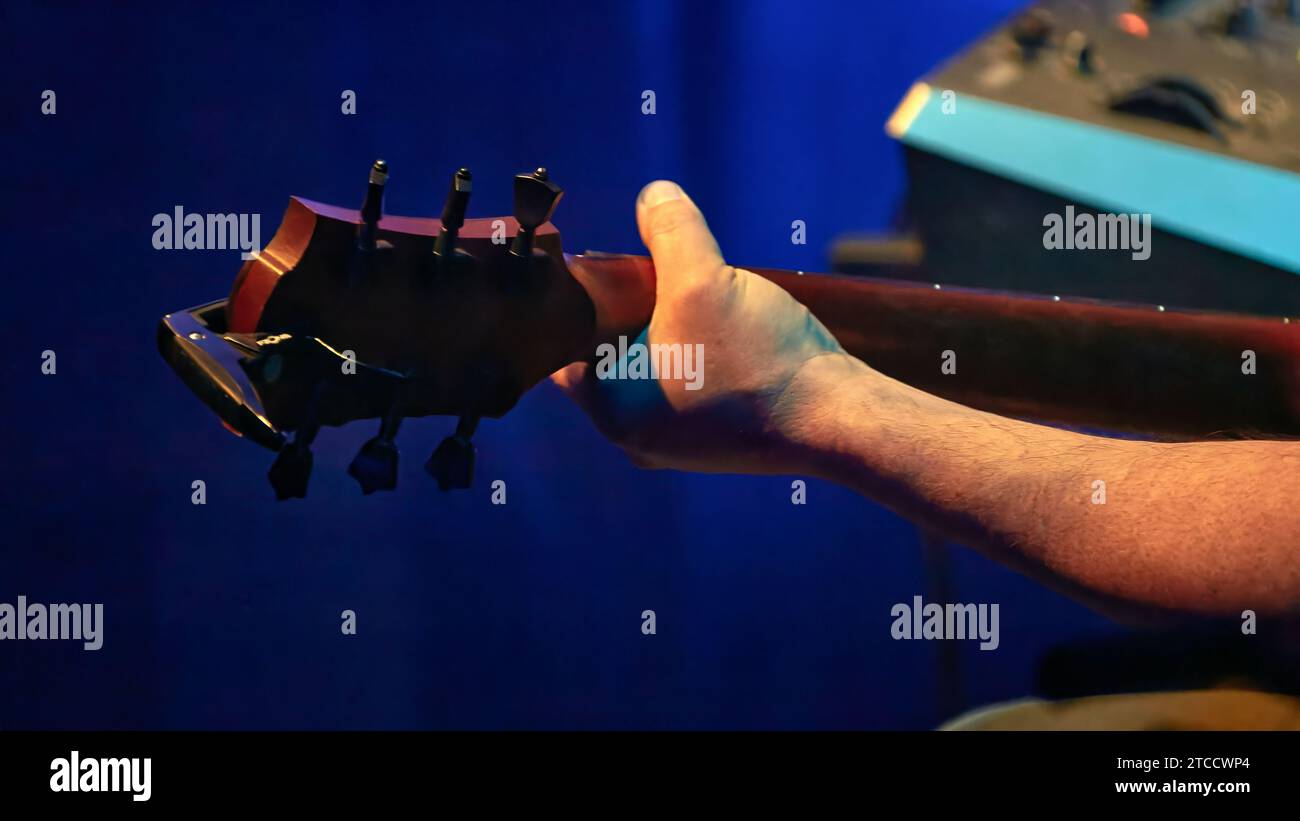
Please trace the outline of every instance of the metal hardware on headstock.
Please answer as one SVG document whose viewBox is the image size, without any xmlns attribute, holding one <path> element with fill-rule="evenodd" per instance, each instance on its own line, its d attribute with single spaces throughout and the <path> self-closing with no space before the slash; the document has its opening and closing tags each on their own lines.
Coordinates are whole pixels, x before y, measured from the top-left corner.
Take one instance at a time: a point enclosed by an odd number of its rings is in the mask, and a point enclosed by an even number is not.
<svg viewBox="0 0 1300 821">
<path fill-rule="evenodd" d="M 402 419 L 395 402 L 382 419 L 378 435 L 365 443 L 349 466 L 348 473 L 357 480 L 364 494 L 368 495 L 377 490 L 394 490 L 397 483 L 398 451 L 394 441 Z"/>
<path fill-rule="evenodd" d="M 470 196 L 472 192 L 472 175 L 468 168 L 460 168 L 453 176 L 450 188 L 443 208 L 441 220 L 442 226 L 435 244 L 434 253 L 441 263 L 447 261 L 450 255 L 454 255 L 459 232 L 463 226 Z"/>
<path fill-rule="evenodd" d="M 349 284 L 356 286 L 378 266 L 377 257 L 392 251 L 391 244 L 379 238 L 379 222 L 383 214 L 383 197 L 389 174 L 387 162 L 379 158 L 373 163 L 369 175 L 366 193 L 360 210 L 361 222 L 357 229 L 356 246 L 350 261 L 349 274 Z"/>
<path fill-rule="evenodd" d="M 372 165 L 362 208 L 354 212 L 294 198 L 273 241 L 242 268 L 229 298 L 165 316 L 159 328 L 159 351 L 185 382 L 235 432 L 279 453 L 268 475 L 278 499 L 304 497 L 313 465 L 311 446 L 321 428 L 360 419 L 378 419 L 380 431 L 363 445 L 347 469 L 365 494 L 396 488 L 399 457 L 395 439 L 403 417 L 455 414 L 456 430 L 435 448 L 424 467 L 442 490 L 471 486 L 476 448 L 471 440 L 482 418 L 504 415 L 527 389 L 558 368 L 584 355 L 596 323 L 591 299 L 566 268 L 556 230 L 548 224 L 562 193 L 543 169 L 514 177 L 514 219 L 466 219 L 473 177 L 465 167 L 454 173 L 439 220 L 384 216 L 382 203 L 389 167 L 381 159 Z"/>
<path fill-rule="evenodd" d="M 378 224 L 383 212 L 382 207 L 383 196 L 388 177 L 388 167 L 386 162 L 379 158 L 372 166 L 369 177 L 366 195 L 360 210 L 362 223 L 358 231 L 358 249 L 364 253 L 374 252 L 378 244 Z"/>
<path fill-rule="evenodd" d="M 520 226 L 510 252 L 517 257 L 530 258 L 533 252 L 533 238 L 537 228 L 549 221 L 563 194 L 562 190 L 551 181 L 545 168 L 539 168 L 531 174 L 516 175 L 514 183 L 514 215 Z"/>
<path fill-rule="evenodd" d="M 458 420 L 455 432 L 442 441 L 426 463 L 425 470 L 435 478 L 441 490 L 464 489 L 471 487 L 475 457 L 475 448 L 471 440 L 478 424 L 478 417 L 474 415 L 462 415 Z"/>
<path fill-rule="evenodd" d="M 425 464 L 426 471 L 435 478 L 441 490 L 466 489 L 472 484 L 473 467 L 476 453 L 471 437 L 477 426 L 477 416 L 461 415 L 458 419 L 456 432 L 444 439 L 433 452 Z M 454 174 L 442 213 L 442 226 L 434 250 L 443 271 L 449 271 L 457 255 L 455 244 L 464 221 L 471 190 L 472 175 L 468 168 L 461 168 Z"/>
</svg>

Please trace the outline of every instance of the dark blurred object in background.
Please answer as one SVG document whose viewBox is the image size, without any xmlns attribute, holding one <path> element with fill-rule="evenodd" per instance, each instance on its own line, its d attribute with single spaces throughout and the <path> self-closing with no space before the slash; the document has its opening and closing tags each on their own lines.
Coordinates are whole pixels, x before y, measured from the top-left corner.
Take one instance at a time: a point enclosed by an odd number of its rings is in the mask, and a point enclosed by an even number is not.
<svg viewBox="0 0 1300 821">
<path fill-rule="evenodd" d="M 951 284 L 1162 305 L 1286 316 L 1300 314 L 1300 237 L 1293 220 L 1300 186 L 1300 23 L 1283 5 L 1259 3 L 1251 26 L 1243 26 L 1239 0 L 1134 3 L 1127 0 L 1051 0 L 1021 13 L 914 85 L 890 122 L 890 133 L 903 143 L 910 182 L 902 222 L 923 250 L 911 265 L 889 261 L 890 250 L 851 236 L 835 244 L 835 269 Z M 1125 249 L 1075 253 L 1046 250 L 1043 242 L 1045 214 L 1065 214 L 1068 206 L 1080 214 L 1151 214 L 1155 230 L 1148 259 L 1137 260 Z"/>
</svg>

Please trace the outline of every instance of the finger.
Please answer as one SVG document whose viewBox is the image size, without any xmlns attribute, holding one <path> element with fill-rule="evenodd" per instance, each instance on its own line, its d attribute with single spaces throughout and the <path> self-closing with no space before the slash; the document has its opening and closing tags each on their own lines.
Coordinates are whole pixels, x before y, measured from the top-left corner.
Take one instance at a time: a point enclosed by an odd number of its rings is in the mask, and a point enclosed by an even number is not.
<svg viewBox="0 0 1300 821">
<path fill-rule="evenodd" d="M 617 427 L 617 416 L 611 405 L 613 401 L 608 392 L 602 390 L 602 386 L 590 364 L 586 362 L 577 362 L 569 365 L 552 374 L 549 379 L 589 417 L 598 431 L 613 442 L 622 446 L 626 431 Z"/>
<path fill-rule="evenodd" d="M 564 393 L 585 409 L 588 390 L 587 382 L 588 362 L 575 362 L 553 373 L 550 377 L 551 381 Z"/>
<path fill-rule="evenodd" d="M 670 181 L 659 180 L 651 183 L 642 190 L 637 200 L 637 218 L 641 236 L 655 263 L 658 295 L 662 298 L 687 285 L 697 284 L 701 280 L 723 276 L 726 266 L 717 244 L 700 210 L 678 185 Z"/>
</svg>

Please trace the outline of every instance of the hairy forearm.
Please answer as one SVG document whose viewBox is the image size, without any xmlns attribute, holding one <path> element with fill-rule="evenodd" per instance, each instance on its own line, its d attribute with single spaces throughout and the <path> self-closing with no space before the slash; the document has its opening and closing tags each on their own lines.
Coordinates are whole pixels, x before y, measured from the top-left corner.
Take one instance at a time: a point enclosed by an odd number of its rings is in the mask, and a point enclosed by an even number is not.
<svg viewBox="0 0 1300 821">
<path fill-rule="evenodd" d="M 925 393 L 881 375 L 856 360 L 826 356 L 807 364 L 792 395 L 807 397 L 786 410 L 807 471 L 848 486 L 1036 578 L 1113 614 L 1134 617 L 1162 614 L 1229 614 L 1251 609 L 1264 613 L 1297 612 L 1300 602 L 1300 442 L 1246 441 L 1175 444 L 1108 439 L 1017 421 L 974 410 Z"/>
</svg>

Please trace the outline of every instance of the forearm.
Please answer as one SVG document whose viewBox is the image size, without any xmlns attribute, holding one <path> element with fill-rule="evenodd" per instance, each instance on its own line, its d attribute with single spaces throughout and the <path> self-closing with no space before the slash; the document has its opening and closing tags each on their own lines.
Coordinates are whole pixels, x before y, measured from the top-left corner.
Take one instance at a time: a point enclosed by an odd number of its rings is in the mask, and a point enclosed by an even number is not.
<svg viewBox="0 0 1300 821">
<path fill-rule="evenodd" d="M 1271 441 L 1165 444 L 1095 437 L 998 417 L 943 400 L 883 376 L 855 360 L 827 357 L 809 363 L 792 393 L 817 399 L 799 402 L 789 421 L 808 471 L 852 488 L 1073 596 L 1117 614 L 1294 612 L 1300 604 L 1300 508 L 1295 497 L 1300 468 L 1300 443 Z"/>
</svg>

